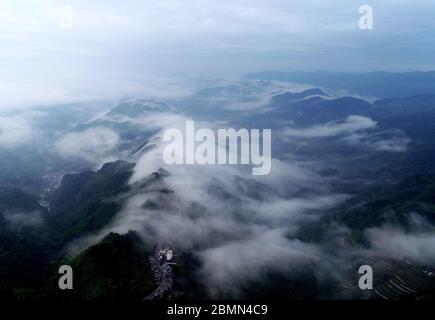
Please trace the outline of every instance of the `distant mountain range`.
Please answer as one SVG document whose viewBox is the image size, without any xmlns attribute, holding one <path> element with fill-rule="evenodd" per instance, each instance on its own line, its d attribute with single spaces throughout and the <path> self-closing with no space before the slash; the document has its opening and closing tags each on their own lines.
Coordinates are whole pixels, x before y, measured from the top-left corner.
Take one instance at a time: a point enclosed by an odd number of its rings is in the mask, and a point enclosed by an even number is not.
<svg viewBox="0 0 435 320">
<path fill-rule="evenodd" d="M 385 297 L 398 297 L 402 287 L 395 284 L 397 270 L 406 281 L 407 298 L 426 298 L 433 295 L 435 287 L 422 271 L 424 263 L 408 264 L 406 260 L 371 256 L 351 256 L 356 252 L 373 252 L 366 230 L 388 226 L 417 237 L 433 231 L 435 188 L 435 145 L 435 91 L 428 90 L 435 84 L 417 85 L 433 73 L 404 74 L 420 79 L 401 91 L 400 74 L 373 73 L 362 75 L 326 73 L 260 73 L 247 78 L 264 77 L 261 81 L 244 80 L 239 83 L 202 89 L 192 97 L 193 105 L 186 99 L 179 104 L 136 98 L 123 100 L 86 121 L 68 122 L 68 112 L 53 111 L 53 128 L 46 122 L 43 127 L 59 136 L 80 133 L 102 128 L 110 129 L 121 139 L 116 148 L 116 158 L 96 167 L 91 164 L 61 158 L 43 148 L 36 154 L 37 147 L 0 150 L 0 161 L 7 168 L 0 173 L 0 300 L 141 300 L 155 289 L 159 270 L 150 262 L 161 244 L 153 243 L 157 230 L 154 225 L 164 220 L 164 229 L 175 220 L 177 228 L 168 230 L 178 233 L 184 219 L 188 220 L 189 232 L 205 238 L 188 249 L 178 250 L 171 297 L 176 299 L 225 298 L 263 298 L 296 299 L 360 297 L 350 265 L 368 260 L 382 271 L 377 272 L 380 294 Z M 278 162 L 291 164 L 288 169 L 300 173 L 299 160 L 310 172 L 310 182 L 290 181 L 298 175 L 277 180 L 274 184 L 245 177 L 239 172 L 233 177 L 224 172 L 199 189 L 190 187 L 190 180 L 201 180 L 208 175 L 207 169 L 191 176 L 181 174 L 174 168 L 144 165 L 146 174 L 133 181 L 141 157 L 159 150 L 159 141 L 154 134 L 159 130 L 143 119 L 164 118 L 169 113 L 182 117 L 184 112 L 193 118 L 198 114 L 210 122 L 218 120 L 235 128 L 273 128 L 273 157 Z M 267 259 L 262 276 L 246 282 L 237 291 L 209 290 L 207 281 L 203 281 L 202 253 L 226 243 L 233 236 L 226 226 L 218 227 L 226 218 L 243 226 L 230 244 L 237 246 L 251 241 L 247 227 L 253 224 L 260 230 L 274 227 L 273 212 L 280 217 L 279 228 L 290 228 L 285 240 L 319 246 L 318 255 L 326 251 L 325 265 L 338 260 L 344 264 L 342 279 L 315 277 L 318 271 L 327 271 L 316 262 L 297 272 L 271 269 L 266 252 L 253 252 L 246 257 L 255 261 L 265 255 Z M 323 208 L 318 218 L 308 204 L 316 194 L 318 186 L 323 197 L 346 194 L 351 198 L 334 208 Z M 73 266 L 77 279 L 74 292 L 57 290 L 58 268 L 62 263 Z M 295 90 L 282 86 L 276 90 L 273 80 L 317 83 L 308 90 Z M 128 213 L 133 215 L 134 231 L 111 229 L 112 224 Z M 285 219 L 306 206 L 310 217 L 304 224 Z M 182 205 L 187 193 L 201 192 L 201 196 L 186 207 Z M 349 96 L 334 93 L 334 87 L 350 91 Z M 225 255 L 218 260 L 228 259 L 230 268 L 236 261 Z M 380 85 L 363 83 L 375 77 Z M 93 139 L 85 136 L 75 148 Z M 217 226 L 210 232 L 207 226 L 219 220 Z M 215 204 L 224 219 L 212 212 Z M 375 99 L 364 99 L 357 94 L 379 97 Z M 145 216 L 153 224 L 141 225 Z M 235 249 L 236 259 L 245 252 Z M 236 211 L 236 219 L 226 212 Z M 232 107 L 218 109 L 222 103 Z M 336 85 L 334 77 L 343 82 Z M 251 102 L 256 108 L 246 108 Z"/>
<path fill-rule="evenodd" d="M 266 71 L 246 74 L 244 79 L 272 80 L 298 83 L 319 86 L 326 89 L 344 91 L 365 96 L 381 98 L 402 97 L 426 94 L 435 94 L 435 71 L 425 72 L 416 72 L 396 73 L 384 72 L 354 73 L 345 73 L 321 71 L 322 72 L 299 72 Z"/>
</svg>

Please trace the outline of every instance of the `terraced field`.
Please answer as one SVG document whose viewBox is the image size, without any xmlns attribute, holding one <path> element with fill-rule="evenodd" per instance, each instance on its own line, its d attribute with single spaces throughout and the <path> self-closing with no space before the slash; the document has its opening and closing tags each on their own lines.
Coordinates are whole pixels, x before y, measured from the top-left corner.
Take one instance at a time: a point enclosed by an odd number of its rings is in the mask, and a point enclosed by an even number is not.
<svg viewBox="0 0 435 320">
<path fill-rule="evenodd" d="M 374 290 L 377 296 L 377 298 L 389 300 L 406 299 L 426 300 L 435 297 L 435 269 L 431 269 L 413 266 L 400 271 L 397 275 L 378 286 Z"/>
</svg>

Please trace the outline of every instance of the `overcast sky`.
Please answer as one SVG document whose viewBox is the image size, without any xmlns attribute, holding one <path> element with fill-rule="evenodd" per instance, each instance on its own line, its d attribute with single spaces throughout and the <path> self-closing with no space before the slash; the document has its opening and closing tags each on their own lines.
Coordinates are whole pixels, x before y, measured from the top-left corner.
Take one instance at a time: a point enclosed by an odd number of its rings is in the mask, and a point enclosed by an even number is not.
<svg viewBox="0 0 435 320">
<path fill-rule="evenodd" d="M 229 1 L 185 0 L 106 0 L 102 1 L 78 0 L 63 1 L 49 0 L 0 0 L 0 73 L 2 104 L 20 104 L 68 100 L 72 96 L 78 99 L 102 95 L 117 88 L 128 93 L 135 90 L 139 83 L 150 82 L 148 87 L 152 92 L 161 90 L 152 79 L 159 77 L 165 84 L 174 76 L 233 76 L 253 71 L 272 70 L 399 71 L 435 69 L 433 53 L 435 49 L 435 2 L 430 0 L 391 0 L 365 1 L 343 0 L 330 1 L 318 0 L 233 0 Z M 374 11 L 374 30 L 363 31 L 358 28 L 359 5 L 370 4 Z M 59 20 L 73 13 L 71 23 Z M 171 83 L 176 94 L 183 92 L 176 84 Z"/>
</svg>

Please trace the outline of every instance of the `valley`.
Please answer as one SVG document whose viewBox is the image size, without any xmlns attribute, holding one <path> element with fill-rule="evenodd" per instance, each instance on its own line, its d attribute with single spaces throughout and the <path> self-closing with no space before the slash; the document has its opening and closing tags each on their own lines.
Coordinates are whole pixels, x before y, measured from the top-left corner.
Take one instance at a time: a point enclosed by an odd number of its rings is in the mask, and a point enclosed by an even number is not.
<svg viewBox="0 0 435 320">
<path fill-rule="evenodd" d="M 241 81 L 237 90 L 232 87 L 212 87 L 186 99 L 169 103 L 137 98 L 117 102 L 114 108 L 91 120 L 71 126 L 52 142 L 55 149 L 28 164 L 44 167 L 44 174 L 29 174 L 29 168 L 18 162 L 8 171 L 2 171 L 0 195 L 1 279 L 0 296 L 7 299 L 57 299 L 114 300 L 128 298 L 151 300 L 207 297 L 217 299 L 271 295 L 283 298 L 345 298 L 368 299 L 423 298 L 433 295 L 431 275 L 432 259 L 422 239 L 433 233 L 434 209 L 432 123 L 435 99 L 432 95 L 382 99 L 371 102 L 351 96 L 337 97 L 318 88 L 273 93 L 265 104 L 248 113 L 235 109 L 225 116 L 213 103 L 215 96 L 234 90 L 231 104 L 250 99 L 250 90 L 270 92 L 273 82 Z M 162 133 L 166 128 L 186 126 L 186 118 L 196 113 L 194 107 L 198 98 L 211 100 L 207 121 L 219 119 L 236 128 L 269 127 L 273 129 L 271 175 L 263 177 L 252 176 L 242 168 L 194 165 L 190 168 L 169 165 L 163 161 Z M 56 266 L 66 263 L 73 265 L 81 289 L 76 292 L 56 292 Z M 360 292 L 357 286 L 357 266 L 368 263 L 374 266 L 376 283 L 374 292 Z M 399 246 L 403 238 L 415 241 L 418 252 L 404 250 Z M 175 265 L 159 253 L 163 250 L 177 251 Z M 77 146 L 77 152 L 64 154 L 62 144 Z M 1 151 L 12 156 L 27 152 L 17 149 Z M 334 276 L 324 276 L 329 268 L 335 269 Z M 41 220 L 31 224 L 35 211 Z M 19 219 L 27 215 L 26 224 Z M 169 249 L 161 244 L 173 243 Z M 392 236 L 398 243 L 389 241 Z"/>
</svg>

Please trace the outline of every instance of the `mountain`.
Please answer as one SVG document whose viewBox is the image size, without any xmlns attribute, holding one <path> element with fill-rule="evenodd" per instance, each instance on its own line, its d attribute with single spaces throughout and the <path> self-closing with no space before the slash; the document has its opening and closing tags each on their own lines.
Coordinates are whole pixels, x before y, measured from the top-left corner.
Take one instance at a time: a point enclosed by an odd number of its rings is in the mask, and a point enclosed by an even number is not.
<svg viewBox="0 0 435 320">
<path fill-rule="evenodd" d="M 100 241 L 78 255 L 70 258 L 64 256 L 64 248 L 71 241 L 100 230 L 110 222 L 120 210 L 125 200 L 130 196 L 143 193 L 156 194 L 152 201 L 145 201 L 143 206 L 148 206 L 148 210 L 158 210 L 167 206 L 174 193 L 164 182 L 164 178 L 170 174 L 162 168 L 149 176 L 130 185 L 128 183 L 136 164 L 123 161 L 117 161 L 105 164 L 98 170 L 65 175 L 57 189 L 47 197 L 48 207 L 41 207 L 36 198 L 18 189 L 0 188 L 0 300 L 36 299 L 124 300 L 129 299 L 140 300 L 152 291 L 154 285 L 147 256 L 152 255 L 156 247 L 147 245 L 133 232 L 122 235 L 111 233 L 107 235 Z M 71 295 L 67 293 L 63 295 L 57 288 L 58 268 L 62 264 L 72 265 L 77 275 L 77 288 Z M 20 214 L 20 219 L 25 223 L 24 228 L 12 228 L 9 221 L 11 214 Z M 37 225 L 29 225 L 30 218 L 37 213 L 40 220 Z"/>
<path fill-rule="evenodd" d="M 295 123 L 307 125 L 310 124 L 316 124 L 343 119 L 351 115 L 361 115 L 365 116 L 370 115 L 372 107 L 370 103 L 362 99 L 351 97 L 330 98 L 324 94 L 313 95 L 304 91 L 299 93 L 287 93 L 280 95 L 274 97 L 271 105 L 273 109 L 269 112 L 265 112 L 267 116 L 279 119 L 292 119 Z M 318 92 L 323 92 L 319 89 L 312 89 L 307 91 L 319 90 Z"/>
<path fill-rule="evenodd" d="M 112 163 L 108 163 L 96 172 L 87 172 L 65 175 L 60 186 L 49 198 L 50 207 L 46 208 L 39 205 L 37 198 L 17 188 L 0 188 L 0 297 L 7 299 L 12 299 L 15 293 L 9 288 L 19 288 L 23 286 L 33 286 L 51 259 L 56 258 L 67 241 L 89 232 L 97 230 L 109 222 L 119 210 L 119 203 L 111 198 L 123 191 L 131 174 L 134 164 L 119 161 Z"/>
<path fill-rule="evenodd" d="M 0 187 L 0 214 L 7 210 L 12 210 L 14 209 L 30 211 L 35 210 L 41 210 L 42 208 L 38 203 L 37 199 L 18 188 L 12 188 Z"/>
<path fill-rule="evenodd" d="M 13 298 L 13 292 L 11 288 L 19 287 L 24 284 L 34 283 L 35 278 L 35 274 L 41 273 L 44 269 L 48 258 L 53 247 L 47 226 L 44 223 L 44 219 L 45 209 L 38 204 L 37 199 L 17 188 L 0 188 L 0 300 L 7 300 Z"/>
<path fill-rule="evenodd" d="M 154 287 L 151 268 L 147 257 L 153 253 L 153 249 L 143 242 L 136 233 L 130 232 L 122 235 L 115 233 L 109 233 L 97 244 L 90 247 L 75 257 L 54 262 L 50 266 L 41 280 L 42 287 L 21 289 L 17 293 L 17 299 L 34 300 L 58 300 L 63 301 L 80 300 L 103 301 L 141 301 Z M 58 289 L 58 267 L 65 264 L 70 265 L 74 271 L 74 291 L 62 291 Z"/>
<path fill-rule="evenodd" d="M 336 221 L 340 221 L 353 230 L 361 230 L 372 227 L 378 227 L 386 224 L 406 229 L 410 227 L 410 219 L 412 213 L 417 213 L 431 224 L 435 224 L 435 174 L 420 174 L 408 178 L 393 186 L 378 188 L 360 198 L 359 203 L 355 203 L 352 199 L 352 205 L 347 209 L 339 213 L 332 218 Z"/>
<path fill-rule="evenodd" d="M 293 103 L 299 100 L 301 100 L 309 98 L 318 97 L 318 101 L 323 99 L 321 98 L 328 97 L 328 95 L 318 88 L 313 88 L 311 89 L 306 90 L 299 92 L 287 92 L 282 94 L 274 95 L 271 102 L 272 105 L 276 105 L 280 106 L 285 105 L 291 102 Z"/>
<path fill-rule="evenodd" d="M 169 238 L 177 257 L 170 297 L 174 299 L 225 298 L 264 298 L 295 299 L 361 297 L 354 281 L 354 265 L 366 262 L 376 265 L 379 284 L 394 277 L 399 269 L 405 271 L 406 260 L 394 257 L 355 255 L 373 250 L 366 233 L 372 229 L 388 226 L 414 234 L 417 214 L 428 232 L 433 232 L 435 203 L 434 146 L 435 94 L 429 94 L 368 100 L 353 96 L 339 96 L 325 89 L 291 90 L 286 86 L 277 88 L 266 81 L 246 81 L 241 84 L 215 85 L 194 95 L 191 111 L 202 107 L 200 114 L 212 123 L 218 113 L 225 124 L 237 128 L 271 128 L 273 132 L 273 154 L 278 170 L 293 170 L 300 183 L 272 175 L 263 180 L 222 171 L 215 177 L 204 168 L 196 174 L 160 169 L 140 180 L 130 183 L 136 163 L 121 160 L 106 163 L 96 170 L 90 165 L 64 165 L 49 154 L 40 162 L 24 156 L 30 149 L 15 151 L 16 167 L 23 166 L 21 173 L 35 165 L 34 173 L 44 169 L 44 174 L 28 178 L 43 184 L 37 188 L 21 188 L 27 181 L 24 174 L 15 182 L 13 170 L 4 174 L 11 178 L 3 181 L 0 190 L 0 299 L 110 300 L 140 300 L 161 287 L 151 258 L 162 248 L 160 242 Z M 120 136 L 119 158 L 135 161 L 158 146 L 158 139 L 151 139 L 156 129 L 149 129 L 145 116 L 163 117 L 162 112 L 172 112 L 172 107 L 162 102 L 135 98 L 122 101 L 112 110 L 92 120 L 67 125 L 58 136 L 99 127 L 108 127 Z M 316 258 L 300 268 L 285 260 L 276 260 L 274 252 L 262 252 L 263 242 L 252 250 L 248 245 L 256 239 L 257 232 L 276 228 L 288 230 L 271 247 L 280 257 L 291 246 L 307 245 Z M 237 267 L 236 284 L 228 280 L 229 286 L 216 285 L 211 274 L 220 262 L 232 271 L 239 255 L 259 264 L 258 271 L 242 263 Z M 76 274 L 75 291 L 63 293 L 57 289 L 58 267 L 63 264 L 72 265 Z M 121 228 L 111 223 L 137 223 L 138 233 L 103 233 L 107 227 L 115 231 L 131 229 L 123 224 Z M 316 198 L 318 195 L 339 205 L 317 209 Z M 247 269 L 258 272 L 258 276 L 245 281 L 241 280 Z M 200 192 L 207 201 L 195 197 L 189 200 L 190 192 Z M 333 269 L 338 278 L 321 276 Z M 225 253 L 233 247 L 238 250 L 232 258 Z M 48 189 L 40 180 L 53 180 Z M 411 272 L 402 277 L 420 279 Z M 422 266 L 412 262 L 418 275 Z M 393 290 L 386 284 L 382 292 Z M 391 151 L 398 144 L 404 148 Z M 318 258 L 325 259 L 326 269 Z"/>
<path fill-rule="evenodd" d="M 409 115 L 419 113 L 432 113 L 435 109 L 435 94 L 426 94 L 424 95 L 418 95 L 400 98 L 396 97 L 392 98 L 378 100 L 374 102 L 374 106 L 376 113 L 383 116 L 388 117 L 399 115 Z"/>
<path fill-rule="evenodd" d="M 133 172 L 134 164 L 122 161 L 111 162 L 104 164 L 101 169 L 95 172 L 86 172 L 75 174 L 68 174 L 64 176 L 58 189 L 49 197 L 50 209 L 50 222 L 54 225 L 65 241 L 87 232 L 95 231 L 102 227 L 110 221 L 120 208 L 120 203 L 114 198 L 120 193 L 127 190 L 126 185 Z"/>
<path fill-rule="evenodd" d="M 129 117 L 134 118 L 147 115 L 147 114 L 160 112 L 160 113 L 167 112 L 174 112 L 175 110 L 174 108 L 163 102 L 154 100 L 138 98 L 131 98 L 122 101 L 118 103 L 116 107 L 107 113 L 108 116 L 125 116 Z"/>
<path fill-rule="evenodd" d="M 429 123 L 435 114 L 435 94 L 418 95 L 400 98 L 400 97 L 381 99 L 370 102 L 364 99 L 348 96 L 336 97 L 330 97 L 321 90 L 317 88 L 311 89 L 299 92 L 288 92 L 273 96 L 271 103 L 260 115 L 254 115 L 246 117 L 259 118 L 267 116 L 267 122 L 271 119 L 285 119 L 293 121 L 296 125 L 301 124 L 321 124 L 331 121 L 344 119 L 352 115 L 358 115 L 372 118 L 388 128 L 397 128 L 410 130 L 410 133 L 417 133 L 416 130 L 421 131 L 423 127 L 428 133 L 433 131 L 429 127 Z M 426 119 L 427 124 L 421 123 Z"/>
<path fill-rule="evenodd" d="M 292 72 L 266 71 L 262 72 L 252 73 L 245 75 L 245 79 L 269 81 L 273 80 L 278 81 L 282 81 L 319 86 L 326 89 L 335 90 L 344 90 L 356 94 L 373 97 L 384 98 L 413 96 L 411 95 L 435 94 L 435 71 L 425 72 L 392 73 L 388 72 L 350 73 L 328 72 Z"/>
</svg>

